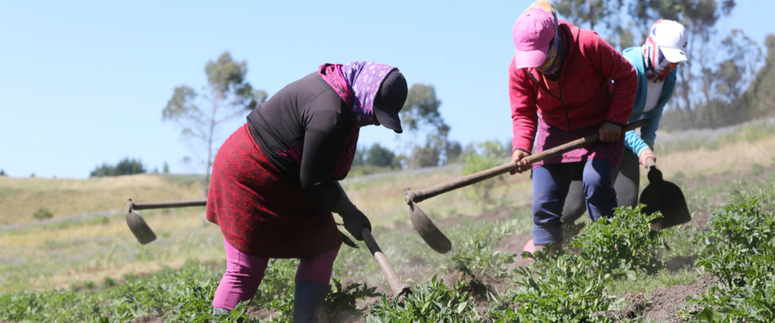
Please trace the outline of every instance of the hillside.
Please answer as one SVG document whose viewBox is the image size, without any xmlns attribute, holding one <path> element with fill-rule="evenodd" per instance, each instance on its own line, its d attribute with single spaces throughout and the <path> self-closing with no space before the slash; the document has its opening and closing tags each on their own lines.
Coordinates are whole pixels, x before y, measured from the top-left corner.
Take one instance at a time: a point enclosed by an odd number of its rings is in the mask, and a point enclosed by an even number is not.
<svg viewBox="0 0 775 323">
<path fill-rule="evenodd" d="M 137 200 L 172 200 L 197 198 L 202 196 L 201 184 L 195 179 L 200 176 L 152 175 L 143 174 L 138 175 L 111 177 L 98 177 L 86 179 L 32 178 L 19 178 L 0 176 L 0 226 L 36 221 L 33 215 L 39 208 L 44 207 L 51 211 L 54 219 L 99 213 L 104 215 L 120 213 L 128 197 Z"/>
</svg>

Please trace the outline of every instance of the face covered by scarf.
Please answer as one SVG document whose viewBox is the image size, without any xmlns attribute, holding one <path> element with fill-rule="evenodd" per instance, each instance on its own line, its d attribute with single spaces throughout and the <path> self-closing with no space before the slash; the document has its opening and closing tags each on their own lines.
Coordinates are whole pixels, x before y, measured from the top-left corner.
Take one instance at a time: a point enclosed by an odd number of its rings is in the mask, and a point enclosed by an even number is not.
<svg viewBox="0 0 775 323">
<path fill-rule="evenodd" d="M 357 127 L 362 127 L 368 125 L 378 125 L 377 121 L 374 115 L 374 101 L 377 94 L 383 81 L 389 72 L 396 68 L 391 66 L 379 63 L 359 61 L 354 61 L 346 64 L 324 64 L 319 67 L 319 73 L 328 84 L 332 86 L 339 96 L 344 100 L 347 105 L 352 107 L 352 119 Z"/>
<path fill-rule="evenodd" d="M 544 62 L 541 66 L 536 67 L 536 69 L 543 74 L 553 74 L 557 72 L 562 64 L 564 57 L 564 43 L 562 39 L 557 16 L 556 11 L 551 3 L 543 0 L 540 0 L 533 3 L 525 12 L 532 10 L 541 10 L 550 13 L 553 17 L 555 35 L 551 43 Z"/>
<path fill-rule="evenodd" d="M 672 63 L 668 61 L 656 41 L 656 26 L 664 20 L 658 20 L 652 27 L 646 40 L 646 41 L 642 47 L 647 80 L 657 83 L 658 82 L 663 82 L 669 73 L 681 63 Z"/>
</svg>

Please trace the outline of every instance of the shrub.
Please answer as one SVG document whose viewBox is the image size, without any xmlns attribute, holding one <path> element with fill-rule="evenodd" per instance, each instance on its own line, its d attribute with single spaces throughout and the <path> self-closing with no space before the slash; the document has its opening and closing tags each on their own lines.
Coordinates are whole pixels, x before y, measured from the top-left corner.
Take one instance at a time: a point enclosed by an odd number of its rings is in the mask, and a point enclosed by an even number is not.
<svg viewBox="0 0 775 323">
<path fill-rule="evenodd" d="M 498 141 L 487 141 L 485 142 L 472 144 L 473 152 L 465 156 L 465 165 L 462 171 L 463 175 L 470 175 L 500 165 L 504 158 L 508 156 L 508 153 Z M 504 181 L 504 176 L 500 175 L 493 180 L 486 180 L 472 185 L 473 191 L 471 198 L 481 203 L 489 203 L 493 200 L 491 193 L 498 181 Z"/>
<path fill-rule="evenodd" d="M 597 221 L 588 225 L 583 233 L 577 236 L 569 247 L 582 249 L 580 256 L 581 261 L 600 272 L 613 274 L 615 276 L 625 275 L 633 280 L 637 276 L 635 271 L 642 270 L 652 273 L 663 267 L 664 263 L 657 258 L 657 252 L 666 248 L 666 238 L 663 231 L 653 231 L 650 224 L 652 220 L 662 216 L 657 212 L 651 215 L 644 215 L 640 212 L 645 205 L 640 205 L 634 209 L 629 208 L 617 208 L 612 218 L 602 217 Z"/>
<path fill-rule="evenodd" d="M 44 207 L 40 207 L 39 209 L 34 212 L 33 217 L 38 220 L 42 220 L 49 219 L 53 217 L 53 213 L 48 209 Z"/>
</svg>

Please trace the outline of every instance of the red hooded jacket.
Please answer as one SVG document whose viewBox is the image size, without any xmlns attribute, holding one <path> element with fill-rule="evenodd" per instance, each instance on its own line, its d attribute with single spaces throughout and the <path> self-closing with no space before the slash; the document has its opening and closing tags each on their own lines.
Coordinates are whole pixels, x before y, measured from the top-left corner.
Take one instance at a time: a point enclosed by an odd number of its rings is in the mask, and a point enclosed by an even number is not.
<svg viewBox="0 0 775 323">
<path fill-rule="evenodd" d="M 522 149 L 531 152 L 535 138 L 539 113 L 545 124 L 569 132 L 599 127 L 607 121 L 623 126 L 628 122 L 634 102 L 637 86 L 637 75 L 633 66 L 619 53 L 593 31 L 580 28 L 560 19 L 560 26 L 568 52 L 562 67 L 559 83 L 561 97 L 554 97 L 540 82 L 541 78 L 538 71 L 532 68 L 516 69 L 513 58 L 509 68 L 509 88 L 514 136 L 513 141 L 513 149 Z M 612 87 L 612 80 L 616 83 L 616 87 Z"/>
</svg>

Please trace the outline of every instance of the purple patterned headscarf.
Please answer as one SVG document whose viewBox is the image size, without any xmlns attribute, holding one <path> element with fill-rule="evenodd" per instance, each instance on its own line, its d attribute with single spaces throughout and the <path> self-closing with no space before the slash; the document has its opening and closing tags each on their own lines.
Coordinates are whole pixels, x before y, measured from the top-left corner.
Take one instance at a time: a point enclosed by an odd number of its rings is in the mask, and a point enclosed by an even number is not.
<svg viewBox="0 0 775 323">
<path fill-rule="evenodd" d="M 387 74 L 395 68 L 385 64 L 370 62 L 358 61 L 354 61 L 343 65 L 335 64 L 325 64 L 320 66 L 319 73 L 328 84 L 332 86 L 343 100 L 352 108 L 352 120 L 357 127 L 376 124 L 373 107 L 375 98 L 382 82 Z"/>
</svg>

